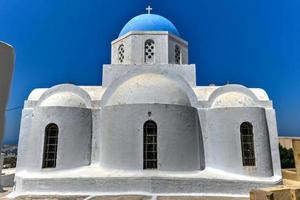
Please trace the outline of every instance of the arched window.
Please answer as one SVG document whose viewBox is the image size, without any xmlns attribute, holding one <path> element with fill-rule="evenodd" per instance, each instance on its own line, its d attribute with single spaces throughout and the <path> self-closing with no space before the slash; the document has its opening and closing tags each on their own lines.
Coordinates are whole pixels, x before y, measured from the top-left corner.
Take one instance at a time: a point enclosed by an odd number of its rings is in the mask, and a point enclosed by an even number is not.
<svg viewBox="0 0 300 200">
<path fill-rule="evenodd" d="M 243 162 L 243 166 L 255 166 L 255 154 L 254 150 L 253 133 L 253 125 L 248 122 L 243 122 L 240 127 L 241 137 L 242 156 Z"/>
<path fill-rule="evenodd" d="M 145 63 L 148 64 L 154 63 L 155 49 L 155 44 L 153 40 L 147 40 L 145 43 L 144 51 L 145 49 L 144 55 L 145 59 Z"/>
<path fill-rule="evenodd" d="M 52 124 L 47 125 L 45 129 L 44 146 L 43 159 L 43 163 L 42 167 L 45 168 L 55 168 L 56 166 L 57 151 L 58 137 L 58 130 L 59 130 L 57 125 L 52 123 Z"/>
<path fill-rule="evenodd" d="M 119 63 L 123 63 L 124 59 L 124 53 L 125 51 L 124 46 L 125 45 L 121 44 L 118 49 L 118 57 Z"/>
<path fill-rule="evenodd" d="M 181 49 L 176 43 L 175 48 L 175 64 L 181 64 Z"/>
<path fill-rule="evenodd" d="M 146 121 L 143 128 L 144 140 L 144 154 L 143 158 L 144 162 L 143 167 L 145 169 L 157 169 L 157 126 L 155 122 L 151 120 Z"/>
</svg>

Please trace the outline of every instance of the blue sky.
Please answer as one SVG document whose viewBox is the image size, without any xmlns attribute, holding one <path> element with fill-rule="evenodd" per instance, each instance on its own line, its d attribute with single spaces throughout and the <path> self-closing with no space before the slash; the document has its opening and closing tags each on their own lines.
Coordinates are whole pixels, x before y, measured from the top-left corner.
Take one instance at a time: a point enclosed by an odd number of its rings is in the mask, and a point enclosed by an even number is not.
<svg viewBox="0 0 300 200">
<path fill-rule="evenodd" d="M 110 42 L 117 37 L 124 24 L 133 17 L 139 14 L 146 13 L 145 8 L 149 3 L 153 8 L 153 13 L 164 16 L 173 22 L 183 38 L 189 42 L 189 61 L 197 65 L 197 85 L 237 83 L 250 87 L 260 87 L 266 90 L 273 101 L 276 110 L 279 135 L 300 135 L 300 39 L 300 0 L 294 0 L 244 0 L 187 0 L 183 1 L 167 0 L 105 0 L 29 0 L 25 1 L 15 0 L 0 0 L 0 39 L 14 46 L 16 53 L 16 62 L 8 109 L 22 106 L 32 89 L 42 87 L 50 87 L 56 84 L 65 83 L 71 83 L 81 85 L 101 85 L 102 65 L 110 62 Z M 6 113 L 5 143 L 17 143 L 20 123 L 21 109 L 15 109 Z"/>
</svg>

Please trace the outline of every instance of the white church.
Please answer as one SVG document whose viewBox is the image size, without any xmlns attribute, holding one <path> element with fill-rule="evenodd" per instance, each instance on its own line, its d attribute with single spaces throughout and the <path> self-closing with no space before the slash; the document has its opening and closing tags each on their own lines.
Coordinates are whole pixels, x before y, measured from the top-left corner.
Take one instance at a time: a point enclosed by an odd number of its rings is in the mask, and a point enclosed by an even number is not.
<svg viewBox="0 0 300 200">
<path fill-rule="evenodd" d="M 181 38 L 177 29 L 167 18 L 149 13 L 135 16 L 124 26 L 119 35 L 111 44 L 111 64 L 103 64 L 103 86 L 78 86 L 70 84 L 63 84 L 48 88 L 41 88 L 33 90 L 25 102 L 22 116 L 19 140 L 18 157 L 14 195 L 31 194 L 136 194 L 161 195 L 247 195 L 250 189 L 271 186 L 282 182 L 277 136 L 276 116 L 272 103 L 263 89 L 246 87 L 241 85 L 229 84 L 222 86 L 196 86 L 196 65 L 188 63 L 188 42 Z"/>
</svg>

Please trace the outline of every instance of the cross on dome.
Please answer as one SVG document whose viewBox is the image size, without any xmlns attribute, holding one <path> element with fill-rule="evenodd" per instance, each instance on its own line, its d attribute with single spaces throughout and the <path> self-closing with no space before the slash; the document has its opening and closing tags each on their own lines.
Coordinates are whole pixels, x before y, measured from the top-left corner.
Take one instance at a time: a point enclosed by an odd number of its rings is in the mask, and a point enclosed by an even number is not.
<svg viewBox="0 0 300 200">
<path fill-rule="evenodd" d="M 119 36 L 120 37 L 131 31 L 167 31 L 179 37 L 180 37 L 180 35 L 174 24 L 164 17 L 161 16 L 156 14 L 152 14 L 151 12 L 152 8 L 149 6 L 145 9 L 149 12 L 148 13 L 142 14 L 134 17 L 125 24 L 120 33 Z"/>
<path fill-rule="evenodd" d="M 145 9 L 148 11 L 148 15 L 149 13 L 150 15 L 153 8 L 149 7 L 151 6 L 149 4 L 148 7 Z"/>
</svg>

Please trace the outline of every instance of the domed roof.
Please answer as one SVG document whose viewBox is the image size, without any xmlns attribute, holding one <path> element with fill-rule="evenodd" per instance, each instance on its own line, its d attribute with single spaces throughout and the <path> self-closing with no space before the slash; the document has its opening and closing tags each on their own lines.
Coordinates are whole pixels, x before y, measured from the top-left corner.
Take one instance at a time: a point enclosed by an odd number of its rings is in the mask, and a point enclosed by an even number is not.
<svg viewBox="0 0 300 200">
<path fill-rule="evenodd" d="M 228 107 L 255 107 L 256 105 L 255 101 L 252 98 L 245 94 L 238 92 L 227 92 L 217 97 L 214 101 L 212 105 L 213 108 Z"/>
<path fill-rule="evenodd" d="M 133 18 L 129 21 L 126 24 L 121 31 L 119 35 L 119 37 L 120 37 L 131 31 L 167 31 L 177 36 L 180 36 L 179 33 L 173 23 L 167 19 L 159 15 L 153 14 L 142 14 Z"/>
<path fill-rule="evenodd" d="M 86 108 L 87 106 L 85 100 L 78 95 L 71 92 L 59 92 L 51 95 L 42 101 L 40 105 L 41 107 L 54 106 L 75 107 L 77 107 Z"/>
<path fill-rule="evenodd" d="M 191 104 L 189 98 L 183 89 L 179 87 L 175 81 L 170 79 L 163 75 L 151 73 L 134 76 L 127 80 L 118 86 L 112 93 L 107 100 L 106 105 L 136 104 L 158 103 L 159 104 L 170 104 L 190 106 Z"/>
</svg>

